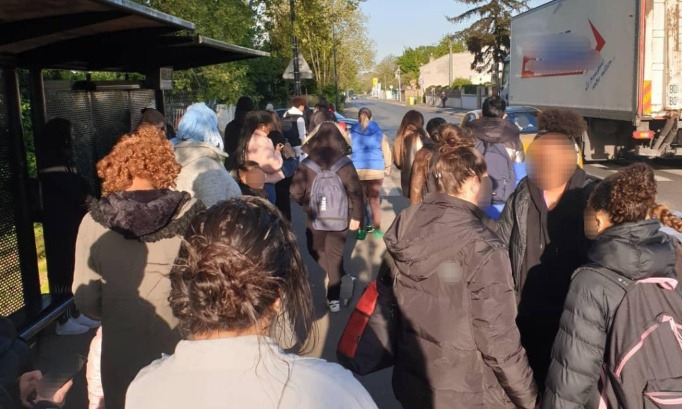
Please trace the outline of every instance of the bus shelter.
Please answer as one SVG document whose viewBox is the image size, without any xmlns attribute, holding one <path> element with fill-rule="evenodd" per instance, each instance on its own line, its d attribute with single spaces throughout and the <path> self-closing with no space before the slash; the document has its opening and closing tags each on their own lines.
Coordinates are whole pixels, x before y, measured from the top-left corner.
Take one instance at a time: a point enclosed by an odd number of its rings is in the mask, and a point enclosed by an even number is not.
<svg viewBox="0 0 682 409">
<path fill-rule="evenodd" d="M 192 34 L 195 24 L 126 0 L 3 0 L 0 4 L 0 315 L 10 317 L 25 338 L 31 338 L 63 312 L 72 301 L 70 297 L 58 297 L 41 293 L 34 224 L 37 198 L 32 189 L 33 182 L 29 177 L 26 146 L 22 122 L 19 71 L 27 72 L 31 121 L 36 145 L 43 136 L 44 125 L 49 119 L 62 118 L 69 120 L 73 126 L 74 154 L 77 169 L 95 193 L 100 191 L 95 169 L 96 163 L 107 154 L 121 135 L 129 132 L 139 123 L 142 108 L 153 107 L 165 113 L 164 89 L 172 87 L 172 71 L 261 57 L 269 57 L 268 53 L 237 46 Z M 119 81 L 97 82 L 43 81 L 44 69 L 84 71 L 103 71 L 144 74 L 144 81 Z M 39 168 L 41 160 L 39 154 L 36 158 Z"/>
</svg>

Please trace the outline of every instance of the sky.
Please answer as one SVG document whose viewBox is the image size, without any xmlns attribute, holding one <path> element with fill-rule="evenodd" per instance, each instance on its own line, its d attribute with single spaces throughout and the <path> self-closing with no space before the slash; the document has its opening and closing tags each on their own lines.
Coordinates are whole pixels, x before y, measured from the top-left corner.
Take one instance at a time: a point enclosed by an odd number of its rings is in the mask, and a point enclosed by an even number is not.
<svg viewBox="0 0 682 409">
<path fill-rule="evenodd" d="M 467 10 L 467 6 L 452 0 L 368 0 L 360 6 L 368 18 L 369 37 L 376 43 L 377 56 L 376 61 L 378 62 L 389 54 L 400 55 L 404 48 L 435 44 L 445 35 L 453 33 L 458 30 L 457 26 L 447 21 L 446 16 L 452 17 L 460 14 Z M 549 0 L 529 0 L 529 6 L 534 7 L 545 3 Z"/>
</svg>

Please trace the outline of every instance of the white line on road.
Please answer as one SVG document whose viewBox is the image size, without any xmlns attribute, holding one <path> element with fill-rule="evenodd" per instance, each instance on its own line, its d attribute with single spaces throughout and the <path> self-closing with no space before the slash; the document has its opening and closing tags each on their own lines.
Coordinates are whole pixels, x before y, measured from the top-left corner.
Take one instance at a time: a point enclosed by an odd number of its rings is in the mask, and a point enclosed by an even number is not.
<svg viewBox="0 0 682 409">
<path fill-rule="evenodd" d="M 670 173 L 675 175 L 682 176 L 682 169 L 662 169 L 661 171 L 663 172 Z"/>
</svg>

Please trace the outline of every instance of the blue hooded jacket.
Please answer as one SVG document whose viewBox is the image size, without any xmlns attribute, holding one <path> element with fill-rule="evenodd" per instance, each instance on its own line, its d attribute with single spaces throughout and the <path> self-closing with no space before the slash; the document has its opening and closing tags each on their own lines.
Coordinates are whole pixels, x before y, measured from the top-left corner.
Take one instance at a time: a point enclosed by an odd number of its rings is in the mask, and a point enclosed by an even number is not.
<svg viewBox="0 0 682 409">
<path fill-rule="evenodd" d="M 367 128 L 363 131 L 360 123 L 353 126 L 350 131 L 352 142 L 352 150 L 351 159 L 356 169 L 385 170 L 385 165 L 382 147 L 382 143 L 383 135 L 377 123 L 373 121 L 370 121 Z"/>
</svg>

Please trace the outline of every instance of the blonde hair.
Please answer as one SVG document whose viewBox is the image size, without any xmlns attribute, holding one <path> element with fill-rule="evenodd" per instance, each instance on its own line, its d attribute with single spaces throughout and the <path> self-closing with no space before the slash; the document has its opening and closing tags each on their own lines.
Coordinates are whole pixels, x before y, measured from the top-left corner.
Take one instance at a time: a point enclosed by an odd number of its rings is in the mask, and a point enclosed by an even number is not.
<svg viewBox="0 0 682 409">
<path fill-rule="evenodd" d="M 678 232 L 682 233 L 682 219 L 674 215 L 671 211 L 668 206 L 659 204 L 654 207 L 652 211 L 652 216 L 659 220 L 662 225 L 669 227 L 673 229 Z"/>
<path fill-rule="evenodd" d="M 361 127 L 362 131 L 364 132 L 367 128 L 368 127 L 372 117 L 372 115 L 371 111 L 367 108 L 363 108 L 359 110 L 358 117 Z"/>
</svg>

